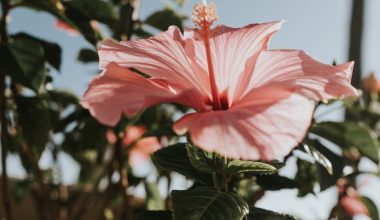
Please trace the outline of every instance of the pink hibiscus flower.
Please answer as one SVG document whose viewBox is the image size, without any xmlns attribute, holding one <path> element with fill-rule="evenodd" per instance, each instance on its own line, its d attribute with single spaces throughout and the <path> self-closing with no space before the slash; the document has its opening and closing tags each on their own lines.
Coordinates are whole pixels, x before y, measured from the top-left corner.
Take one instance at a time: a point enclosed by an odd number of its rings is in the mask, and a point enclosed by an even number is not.
<svg viewBox="0 0 380 220">
<path fill-rule="evenodd" d="M 65 32 L 71 36 L 78 36 L 80 34 L 78 30 L 77 29 L 73 27 L 69 24 L 61 20 L 57 19 L 55 23 L 55 27 L 59 30 L 65 31 Z M 91 21 L 90 23 L 92 28 L 96 30 L 98 29 L 98 25 L 96 21 Z"/>
<path fill-rule="evenodd" d="M 359 214 L 369 216 L 369 212 L 367 208 L 361 200 L 359 194 L 354 188 L 350 187 L 347 190 L 347 195 L 342 196 L 340 199 L 340 204 L 347 214 L 350 216 L 361 215 Z"/>
<path fill-rule="evenodd" d="M 129 161 L 132 166 L 136 166 L 147 161 L 152 153 L 160 149 L 161 145 L 157 137 L 142 137 L 146 130 L 143 126 L 128 126 L 125 130 L 124 138 L 122 143 L 124 147 L 128 148 L 128 155 Z M 116 144 L 117 138 L 115 134 L 112 130 L 108 130 L 106 136 L 107 134 L 107 140 L 112 144 Z"/>
<path fill-rule="evenodd" d="M 57 19 L 55 23 L 55 27 L 59 30 L 65 31 L 67 33 L 72 36 L 78 36 L 79 34 L 78 30 L 73 27 L 67 23 L 61 20 Z"/>
<path fill-rule="evenodd" d="M 106 40 L 99 49 L 100 63 L 103 72 L 92 81 L 81 102 L 100 122 L 109 125 L 116 125 L 122 115 L 132 116 L 142 109 L 159 103 L 168 102 L 177 103 L 192 107 L 196 112 L 185 115 L 174 126 L 174 130 L 179 136 L 188 132 L 194 144 L 207 151 L 213 151 L 228 157 L 255 160 L 268 160 L 277 159 L 289 153 L 303 138 L 310 124 L 314 109 L 314 101 L 321 101 L 348 96 L 355 96 L 359 93 L 350 84 L 353 62 L 335 66 L 323 64 L 313 59 L 303 52 L 296 50 L 268 50 L 268 44 L 272 36 L 280 28 L 282 21 L 250 25 L 240 28 L 233 28 L 222 25 L 211 29 L 212 23 L 217 19 L 215 5 L 204 4 L 196 4 L 193 14 L 197 29 L 186 29 L 183 35 L 178 28 L 173 26 L 167 31 L 150 38 L 117 43 L 111 40 Z M 127 69 L 134 68 L 151 76 L 146 78 Z"/>
<path fill-rule="evenodd" d="M 123 141 L 123 146 L 128 147 L 129 147 L 129 160 L 132 166 L 138 165 L 148 160 L 151 154 L 161 148 L 161 146 L 159 142 L 157 137 L 146 137 L 142 138 L 142 136 L 146 131 L 146 129 L 142 126 L 128 126 L 125 131 L 125 135 Z"/>
</svg>

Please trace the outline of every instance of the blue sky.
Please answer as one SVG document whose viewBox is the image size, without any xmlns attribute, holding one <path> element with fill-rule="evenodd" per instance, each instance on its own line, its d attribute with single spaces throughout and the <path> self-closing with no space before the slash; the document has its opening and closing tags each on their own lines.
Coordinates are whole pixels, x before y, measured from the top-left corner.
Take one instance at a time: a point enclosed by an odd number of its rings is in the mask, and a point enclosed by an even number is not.
<svg viewBox="0 0 380 220">
<path fill-rule="evenodd" d="M 286 20 L 281 31 L 272 39 L 271 48 L 300 49 L 305 51 L 314 58 L 326 63 L 332 63 L 335 59 L 338 63 L 347 62 L 348 46 L 348 40 L 351 6 L 351 1 L 344 0 L 233 0 L 215 0 L 218 7 L 219 18 L 218 23 L 236 27 L 242 26 L 252 23 L 279 20 Z M 63 49 L 63 63 L 61 73 L 54 73 L 56 87 L 70 90 L 79 95 L 83 93 L 90 78 L 98 72 L 97 65 L 85 65 L 78 63 L 75 59 L 80 48 L 91 47 L 83 38 L 71 36 L 54 28 L 55 19 L 49 14 L 22 8 L 12 11 L 9 27 L 11 33 L 22 31 L 60 44 Z M 333 205 L 335 201 L 330 199 L 336 193 L 333 189 L 317 197 L 308 196 L 305 200 L 294 200 L 295 193 L 290 191 L 283 194 L 276 194 L 259 204 L 265 206 L 274 205 L 276 210 L 282 211 L 291 210 L 307 219 L 316 219 L 312 217 L 318 216 L 322 219 L 326 218 L 325 208 Z M 367 74 L 371 71 L 380 72 L 380 12 L 380 0 L 367 0 L 363 55 L 363 74 Z M 140 17 L 144 18 L 154 11 L 163 8 L 169 1 L 157 0 L 142 0 L 140 7 Z M 70 182 L 74 181 L 77 170 L 76 165 L 66 156 L 62 155 L 62 160 L 65 165 L 65 181 Z M 9 157 L 11 174 L 22 174 L 17 167 L 17 160 L 13 157 Z M 195 1 L 188 0 L 181 12 L 191 14 L 191 8 Z M 45 154 L 44 159 L 39 163 L 43 166 L 49 166 L 49 156 Z M 285 204 L 279 203 L 285 195 L 291 202 Z"/>
<path fill-rule="evenodd" d="M 347 0 L 320 0 L 316 1 L 306 0 L 234 0 L 215 0 L 218 6 L 219 18 L 218 23 L 238 27 L 252 23 L 279 20 L 286 20 L 281 31 L 275 36 L 271 43 L 271 48 L 296 49 L 301 49 L 322 62 L 330 63 L 335 60 L 339 63 L 347 61 L 349 23 L 351 2 Z M 76 92 L 78 96 L 82 94 L 90 77 L 97 72 L 97 65 L 82 65 L 74 60 L 79 49 L 83 47 L 92 47 L 83 38 L 71 36 L 54 28 L 55 19 L 48 14 L 22 8 L 14 10 L 11 14 L 11 22 L 8 29 L 12 33 L 23 31 L 48 40 L 57 42 L 63 47 L 63 64 L 61 73 L 56 75 L 55 86 Z M 379 58 L 380 54 L 380 25 L 377 24 L 380 19 L 380 14 L 375 12 L 380 6 L 380 2 L 375 0 L 368 0 L 366 11 L 366 23 L 364 39 L 363 62 L 363 73 L 367 74 L 371 71 L 379 72 L 380 68 Z M 163 7 L 169 1 L 157 0 L 142 0 L 140 8 L 140 17 L 144 18 L 152 12 Z M 190 14 L 192 6 L 195 1 L 188 0 L 182 11 L 186 14 Z"/>
</svg>

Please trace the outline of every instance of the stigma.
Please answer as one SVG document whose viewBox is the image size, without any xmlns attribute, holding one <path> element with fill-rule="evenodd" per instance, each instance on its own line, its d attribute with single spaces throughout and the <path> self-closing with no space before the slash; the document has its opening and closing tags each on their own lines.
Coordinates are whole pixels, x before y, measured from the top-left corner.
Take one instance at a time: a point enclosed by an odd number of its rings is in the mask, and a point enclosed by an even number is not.
<svg viewBox="0 0 380 220">
<path fill-rule="evenodd" d="M 216 7 L 216 3 L 207 4 L 207 0 L 203 0 L 203 2 L 201 3 L 196 3 L 193 8 L 192 16 L 192 20 L 194 24 L 202 29 L 209 28 L 218 18 Z"/>
</svg>

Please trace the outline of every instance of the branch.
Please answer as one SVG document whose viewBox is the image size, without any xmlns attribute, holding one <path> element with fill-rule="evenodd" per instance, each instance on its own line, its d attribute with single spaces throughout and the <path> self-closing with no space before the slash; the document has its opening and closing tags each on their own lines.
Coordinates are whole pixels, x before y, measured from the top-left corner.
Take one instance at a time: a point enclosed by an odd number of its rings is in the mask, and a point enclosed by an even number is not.
<svg viewBox="0 0 380 220">
<path fill-rule="evenodd" d="M 53 210 L 51 206 L 50 195 L 49 190 L 46 184 L 44 183 L 43 178 L 43 174 L 39 167 L 38 163 L 35 157 L 32 152 L 29 148 L 25 143 L 21 143 L 21 151 L 31 164 L 35 179 L 36 179 L 40 191 L 44 213 L 43 214 L 46 220 L 47 219 L 54 219 L 55 215 Z"/>
<path fill-rule="evenodd" d="M 8 135 L 8 125 L 6 117 L 6 102 L 7 102 L 5 94 L 6 85 L 5 80 L 6 76 L 4 72 L 1 72 L 0 81 L 0 91 L 1 95 L 0 100 L 0 107 L 1 141 L 1 155 L 2 175 L 1 182 L 2 200 L 5 212 L 5 216 L 7 220 L 12 220 L 13 218 L 10 198 L 9 194 L 8 179 L 6 159 L 8 151 L 7 141 Z M 2 15 L 0 21 L 0 44 L 2 45 L 8 43 L 7 28 L 7 17 L 10 9 L 9 0 L 2 0 L 1 3 L 2 11 Z"/>
<path fill-rule="evenodd" d="M 352 85 L 358 88 L 360 87 L 361 77 L 361 61 L 362 55 L 361 57 L 362 42 L 364 22 L 364 15 L 365 1 L 361 0 L 357 1 L 358 0 L 352 0 L 352 11 L 350 28 L 350 32 L 349 55 L 349 60 L 355 61 L 354 69 L 354 73 L 352 77 Z"/>
<path fill-rule="evenodd" d="M 130 199 L 128 194 L 127 191 L 129 183 L 128 182 L 127 172 L 124 165 L 124 154 L 122 142 L 122 138 L 119 137 L 116 144 L 115 145 L 115 151 L 114 158 L 116 159 L 118 171 L 119 175 L 120 175 L 119 186 L 122 193 L 124 204 L 124 209 L 121 209 L 121 219 L 133 219 L 133 213 L 130 204 Z"/>
</svg>

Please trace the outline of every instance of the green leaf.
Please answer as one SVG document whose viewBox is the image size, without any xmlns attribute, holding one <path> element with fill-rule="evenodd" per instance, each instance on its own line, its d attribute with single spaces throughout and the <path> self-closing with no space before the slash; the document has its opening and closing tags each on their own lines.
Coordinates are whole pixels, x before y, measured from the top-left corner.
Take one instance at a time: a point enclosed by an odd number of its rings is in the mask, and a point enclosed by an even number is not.
<svg viewBox="0 0 380 220">
<path fill-rule="evenodd" d="M 317 140 L 313 140 L 307 139 L 306 142 L 307 143 L 315 148 L 327 158 L 332 164 L 332 175 L 327 172 L 326 168 L 318 164 L 317 166 L 319 177 L 319 184 L 321 188 L 322 191 L 325 190 L 330 187 L 335 185 L 337 180 L 343 175 L 343 169 L 345 165 L 345 161 L 344 160 L 341 156 L 337 155 L 331 151 Z"/>
<path fill-rule="evenodd" d="M 260 175 L 256 176 L 256 180 L 257 184 L 261 186 L 261 188 L 265 189 L 266 190 L 274 190 L 289 189 L 293 189 L 298 187 L 300 185 L 294 180 L 283 176 L 275 175 L 277 174 L 273 175 Z"/>
<path fill-rule="evenodd" d="M 58 44 L 54 43 L 44 40 L 34 37 L 25 33 L 19 33 L 17 34 L 12 36 L 12 39 L 16 40 L 19 39 L 28 39 L 36 42 L 37 43 L 41 44 L 44 50 L 44 56 L 46 61 L 57 70 L 59 71 L 60 70 L 61 62 L 61 58 L 62 52 L 61 48 Z"/>
<path fill-rule="evenodd" d="M 159 193 L 159 191 L 156 183 L 152 182 L 148 182 L 150 183 L 145 183 L 146 195 L 146 200 L 147 198 L 146 205 L 146 209 L 149 210 L 162 210 L 165 208 L 165 204 Z"/>
<path fill-rule="evenodd" d="M 379 217 L 379 213 L 378 209 L 376 205 L 370 198 L 363 196 L 361 196 L 361 200 L 367 208 L 369 212 L 369 216 L 371 219 L 372 220 L 378 220 L 380 219 Z"/>
<path fill-rule="evenodd" d="M 45 11 L 53 15 L 70 26 L 78 30 L 85 38 L 89 42 L 96 47 L 97 42 L 102 39 L 100 33 L 91 26 L 91 20 L 97 19 L 104 23 L 106 18 L 100 15 L 105 14 L 108 12 L 108 7 L 105 7 L 104 13 L 102 8 L 98 8 L 98 12 L 94 12 L 94 7 L 89 7 L 91 8 L 91 12 L 96 14 L 93 16 L 89 16 L 87 9 L 82 7 L 81 3 L 71 3 L 75 1 L 61 1 L 39 0 L 15 0 L 18 6 L 23 6 L 31 8 L 38 10 Z M 95 0 L 99 2 L 104 2 L 105 5 L 107 1 Z M 75 2 L 81 2 L 84 0 L 77 0 Z"/>
<path fill-rule="evenodd" d="M 174 11 L 172 9 L 166 8 L 166 9 L 159 11 L 156 12 L 149 16 L 145 21 L 145 23 L 156 28 L 160 30 L 166 31 L 169 27 L 169 26 L 174 25 L 178 27 L 182 30 L 183 30 L 183 26 L 182 24 L 186 17 L 179 15 Z"/>
<path fill-rule="evenodd" d="M 12 188 L 12 198 L 18 203 L 22 201 L 24 197 L 28 195 L 28 192 L 29 194 L 33 185 L 33 182 L 29 180 L 22 180 L 20 181 L 16 181 L 13 187 Z"/>
<path fill-rule="evenodd" d="M 21 129 L 23 139 L 30 149 L 35 153 L 37 158 L 39 158 L 43 151 L 49 139 L 49 134 L 51 127 L 48 105 L 46 100 L 36 97 L 25 97 L 17 96 L 15 99 L 17 106 L 17 110 L 18 122 Z"/>
<path fill-rule="evenodd" d="M 235 180 L 233 187 L 235 193 L 242 198 L 249 204 L 254 204 L 264 193 L 262 189 L 260 187 L 256 182 L 254 178 L 247 178 L 236 181 Z"/>
<path fill-rule="evenodd" d="M 377 164 L 379 163 L 379 157 L 378 153 L 380 148 L 380 145 L 376 133 L 367 126 L 356 122 L 321 122 L 323 123 L 316 124 L 311 127 L 310 132 L 326 139 L 332 142 L 342 148 L 342 150 L 347 151 L 351 148 L 357 148 L 362 155 L 367 157 L 371 160 Z"/>
<path fill-rule="evenodd" d="M 371 160 L 377 164 L 379 163 L 379 153 L 380 145 L 376 133 L 366 126 L 355 123 L 348 123 L 347 125 L 345 138 L 353 145 L 351 146 L 357 147 L 359 151 L 362 155 L 367 157 Z"/>
<path fill-rule="evenodd" d="M 98 53 L 94 50 L 92 49 L 85 48 L 81 49 L 78 55 L 78 60 L 84 63 L 97 62 L 99 61 Z"/>
<path fill-rule="evenodd" d="M 85 39 L 93 45 L 96 46 L 97 42 L 101 40 L 103 38 L 102 37 L 99 32 L 92 27 L 91 22 L 91 18 L 89 18 L 81 8 L 77 8 L 76 6 L 72 4 L 72 1 L 64 1 L 63 3 L 65 7 L 65 16 L 69 19 L 70 23 L 69 23 L 64 20 L 63 21 L 65 22 L 74 28 L 75 28 L 83 35 Z"/>
<path fill-rule="evenodd" d="M 98 164 L 102 162 L 105 150 L 108 143 L 106 136 L 106 133 L 109 128 L 99 123 L 96 119 L 92 118 L 88 111 L 79 108 L 66 118 L 62 119 L 61 122 L 65 122 L 68 117 L 71 120 L 68 120 L 66 126 L 58 125 L 59 129 L 55 128 L 57 130 L 64 130 L 64 140 L 61 146 L 62 150 L 68 153 L 76 160 L 82 163 Z M 70 128 L 73 124 L 74 126 Z"/>
<path fill-rule="evenodd" d="M 299 188 L 298 196 L 301 197 L 305 196 L 309 193 L 315 194 L 314 193 L 314 187 L 317 182 L 318 182 L 319 178 L 317 171 L 317 167 L 313 164 L 309 163 L 309 162 L 304 160 L 298 159 L 297 161 L 297 165 L 298 169 L 296 174 L 295 179 L 298 182 Z"/>
<path fill-rule="evenodd" d="M 39 0 L 11 0 L 12 5 L 23 6 L 31 8 L 37 10 L 45 11 L 70 24 L 70 20 L 67 19 L 63 12 L 64 12 L 64 8 L 62 6 L 61 1 L 40 0 Z"/>
<path fill-rule="evenodd" d="M 143 134 L 143 137 L 171 137 L 176 136 L 176 135 L 172 129 L 172 125 L 170 124 L 166 124 L 168 125 L 163 125 L 159 128 L 154 129 L 150 130 L 149 130 Z"/>
<path fill-rule="evenodd" d="M 321 123 L 315 124 L 314 123 L 310 129 L 310 132 L 314 134 L 324 138 L 341 147 L 345 147 L 346 145 L 346 141 L 344 138 L 344 125 L 343 123 L 333 122 L 323 122 Z"/>
<path fill-rule="evenodd" d="M 114 8 L 109 2 L 102 0 L 73 0 L 68 3 L 69 5 L 73 7 L 80 11 L 87 16 L 91 20 L 96 20 L 103 23 L 109 24 L 113 24 L 118 21 L 117 20 L 117 15 Z"/>
<path fill-rule="evenodd" d="M 163 148 L 157 151 L 152 155 L 152 159 L 158 168 L 168 171 L 174 171 L 179 173 L 187 177 L 198 181 L 205 184 L 212 184 L 212 178 L 210 174 L 204 173 L 194 168 L 189 159 L 186 148 L 186 144 L 179 143 L 174 145 Z"/>
<path fill-rule="evenodd" d="M 77 96 L 74 94 L 68 91 L 63 90 L 59 90 L 55 89 L 56 90 L 49 90 L 48 93 L 50 101 L 53 102 L 61 108 L 62 110 L 69 106 L 69 105 L 78 104 L 79 100 Z"/>
<path fill-rule="evenodd" d="M 173 220 L 209 220 L 213 219 L 224 220 L 241 220 L 248 214 L 249 210 L 248 204 L 241 198 L 236 195 L 232 193 L 221 192 L 208 188 L 207 187 L 181 191 L 176 190 L 172 191 L 173 211 Z"/>
<path fill-rule="evenodd" d="M 276 166 L 282 166 L 283 164 L 275 161 L 266 163 L 267 162 L 254 161 L 250 161 L 236 160 L 226 159 L 221 156 L 214 153 L 209 153 L 204 151 L 197 147 L 188 144 L 186 147 L 191 164 L 197 169 L 203 172 L 210 173 L 214 172 L 218 170 L 232 174 L 236 174 L 244 172 L 247 172 L 259 174 L 271 174 L 277 171 Z"/>
<path fill-rule="evenodd" d="M 172 213 L 169 211 L 142 211 L 141 213 L 137 214 L 136 219 L 137 220 L 171 220 L 172 218 Z"/>
<path fill-rule="evenodd" d="M 307 153 L 313 157 L 317 163 L 318 163 L 324 167 L 330 175 L 333 175 L 333 170 L 331 162 L 320 152 L 315 148 L 311 145 L 304 144 L 303 147 Z"/>
<path fill-rule="evenodd" d="M 277 172 L 277 168 L 269 164 L 267 164 L 263 162 L 247 161 L 237 160 L 233 160 L 227 163 L 227 172 L 234 174 L 236 173 L 247 172 L 259 174 L 272 174 L 276 172 Z"/>
<path fill-rule="evenodd" d="M 290 215 L 286 214 L 279 213 L 255 207 L 251 209 L 249 214 L 247 218 L 247 220 L 296 220 L 299 219 L 295 217 Z"/>
<path fill-rule="evenodd" d="M 186 148 L 189 159 L 194 168 L 202 172 L 209 173 L 211 173 L 215 171 L 218 167 L 217 167 L 212 163 L 214 163 L 213 158 L 213 153 L 209 153 L 205 152 L 199 148 L 191 145 L 187 143 Z"/>
<path fill-rule="evenodd" d="M 36 92 L 40 92 L 45 81 L 46 76 L 47 72 L 45 66 L 45 57 L 44 50 L 43 46 L 39 43 L 31 39 L 17 39 L 8 45 L 2 45 L 0 48 L 0 60 L 2 61 L 0 64 L 0 69 L 11 77 L 14 81 L 18 82 L 27 87 L 28 87 Z"/>
<path fill-rule="evenodd" d="M 282 168 L 286 165 L 286 163 L 278 161 L 279 160 L 273 160 L 271 161 L 262 161 L 263 162 L 270 165 L 274 167 L 278 170 Z M 260 162 L 260 161 L 256 161 L 259 162 Z"/>
</svg>

